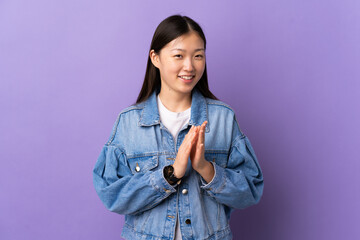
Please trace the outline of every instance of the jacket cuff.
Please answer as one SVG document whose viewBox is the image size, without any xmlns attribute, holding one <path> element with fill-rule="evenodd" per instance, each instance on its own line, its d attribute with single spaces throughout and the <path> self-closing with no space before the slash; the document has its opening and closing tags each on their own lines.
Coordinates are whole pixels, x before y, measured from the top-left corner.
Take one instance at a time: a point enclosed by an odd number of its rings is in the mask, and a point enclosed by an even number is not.
<svg viewBox="0 0 360 240">
<path fill-rule="evenodd" d="M 225 169 L 221 167 L 214 162 L 210 162 L 213 164 L 215 173 L 213 179 L 208 183 L 206 183 L 206 182 L 200 174 L 200 179 L 202 184 L 200 187 L 203 189 L 208 191 L 209 192 L 216 193 L 220 192 L 223 188 L 225 184 Z"/>
<path fill-rule="evenodd" d="M 153 173 L 150 179 L 150 181 L 153 187 L 158 191 L 165 197 L 166 197 L 173 193 L 177 191 L 175 188 L 177 185 L 178 184 L 172 185 L 170 185 L 168 181 L 165 178 L 163 174 L 163 169 L 165 166 L 163 168 L 159 169 Z"/>
</svg>

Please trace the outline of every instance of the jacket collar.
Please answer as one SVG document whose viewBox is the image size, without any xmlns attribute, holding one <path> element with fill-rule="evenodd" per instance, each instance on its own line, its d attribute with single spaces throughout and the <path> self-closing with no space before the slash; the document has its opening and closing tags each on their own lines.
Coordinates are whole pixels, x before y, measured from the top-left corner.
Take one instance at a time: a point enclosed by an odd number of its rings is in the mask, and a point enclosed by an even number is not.
<svg viewBox="0 0 360 240">
<path fill-rule="evenodd" d="M 194 88 L 192 92 L 191 114 L 189 122 L 189 125 L 193 125 L 197 126 L 202 124 L 204 121 L 208 121 L 205 131 L 209 133 L 209 123 L 208 118 L 207 103 L 205 98 L 200 92 L 197 88 Z M 144 105 L 139 122 L 139 126 L 150 126 L 160 124 L 160 117 L 157 102 L 157 95 L 160 91 L 158 89 L 153 92 L 145 102 Z"/>
</svg>

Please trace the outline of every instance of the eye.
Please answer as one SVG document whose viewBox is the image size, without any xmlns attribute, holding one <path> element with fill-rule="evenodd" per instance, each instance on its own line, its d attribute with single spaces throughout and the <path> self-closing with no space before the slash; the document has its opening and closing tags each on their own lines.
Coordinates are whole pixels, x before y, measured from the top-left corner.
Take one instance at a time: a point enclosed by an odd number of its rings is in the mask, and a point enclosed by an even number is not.
<svg viewBox="0 0 360 240">
<path fill-rule="evenodd" d="M 197 58 L 203 58 L 203 55 L 196 55 Z"/>
<path fill-rule="evenodd" d="M 178 55 L 173 56 L 175 57 L 182 57 L 182 55 L 178 54 Z"/>
</svg>

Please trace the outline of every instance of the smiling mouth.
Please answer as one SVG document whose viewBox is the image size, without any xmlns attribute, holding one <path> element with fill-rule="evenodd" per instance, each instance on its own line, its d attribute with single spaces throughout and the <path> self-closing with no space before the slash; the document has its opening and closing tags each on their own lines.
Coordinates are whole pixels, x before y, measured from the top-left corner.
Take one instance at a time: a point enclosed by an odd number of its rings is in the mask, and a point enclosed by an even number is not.
<svg viewBox="0 0 360 240">
<path fill-rule="evenodd" d="M 196 76 L 194 75 L 183 75 L 181 76 L 177 76 L 180 78 L 184 80 L 188 80 L 187 81 L 191 80 Z"/>
</svg>

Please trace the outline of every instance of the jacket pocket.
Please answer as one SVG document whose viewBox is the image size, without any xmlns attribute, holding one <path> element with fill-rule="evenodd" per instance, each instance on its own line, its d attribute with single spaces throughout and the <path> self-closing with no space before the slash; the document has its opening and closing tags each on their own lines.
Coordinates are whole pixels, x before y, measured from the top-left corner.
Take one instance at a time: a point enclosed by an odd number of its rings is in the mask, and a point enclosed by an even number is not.
<svg viewBox="0 0 360 240">
<path fill-rule="evenodd" d="M 156 155 L 154 156 L 144 156 L 140 157 L 128 158 L 128 162 L 132 172 L 132 174 L 144 173 L 157 167 L 158 165 L 158 156 Z"/>
<path fill-rule="evenodd" d="M 205 150 L 205 159 L 210 162 L 214 162 L 218 165 L 225 168 L 227 166 L 228 156 L 226 153 L 214 152 L 206 152 Z"/>
</svg>

